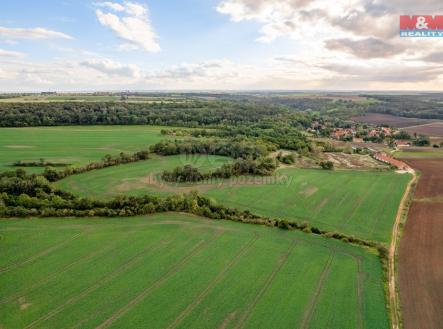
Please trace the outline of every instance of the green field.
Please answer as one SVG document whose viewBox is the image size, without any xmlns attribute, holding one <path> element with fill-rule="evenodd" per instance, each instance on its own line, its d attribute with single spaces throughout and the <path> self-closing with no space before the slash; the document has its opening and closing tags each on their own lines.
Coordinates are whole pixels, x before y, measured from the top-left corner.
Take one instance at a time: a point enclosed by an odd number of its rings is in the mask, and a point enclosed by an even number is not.
<svg viewBox="0 0 443 329">
<path fill-rule="evenodd" d="M 407 174 L 399 174 L 388 172 L 329 171 L 302 169 L 284 169 L 277 173 L 289 177 L 288 183 L 280 184 L 248 185 L 219 188 L 210 190 L 205 193 L 229 207 L 236 207 L 242 209 L 248 209 L 257 214 L 291 220 L 308 221 L 313 225 L 326 230 L 340 232 L 366 239 L 384 242 L 390 241 L 392 227 L 402 196 L 411 177 Z"/>
<path fill-rule="evenodd" d="M 0 103 L 46 103 L 69 102 L 108 102 L 123 103 L 121 102 L 130 103 L 182 103 L 187 101 L 183 98 L 171 97 L 129 96 L 123 102 L 120 95 L 71 95 L 67 94 L 49 95 L 36 95 L 29 95 L 16 97 L 4 98 L 0 98 Z"/>
<path fill-rule="evenodd" d="M 162 214 L 146 217 L 103 219 L 62 219 L 0 220 L 0 281 L 0 328 L 7 328 L 280 328 L 388 328 L 381 269 L 377 256 L 361 248 L 296 231 L 287 231 L 259 226 L 209 220 L 181 214 Z"/>
<path fill-rule="evenodd" d="M 4 98 L 0 99 L 0 102 L 11 103 L 9 102 L 15 103 L 28 102 L 32 103 L 61 102 L 113 102 L 120 101 L 121 98 L 119 96 L 107 95 L 27 95 L 18 97 Z"/>
<path fill-rule="evenodd" d="M 173 193 L 176 187 L 164 185 L 160 178 L 161 174 L 163 170 L 172 170 L 178 166 L 183 166 L 189 164 L 199 168 L 202 173 L 220 167 L 224 164 L 233 161 L 231 158 L 219 156 L 185 155 L 170 156 L 166 157 L 151 155 L 151 159 L 130 164 L 105 168 L 104 169 L 92 171 L 87 174 L 82 174 L 71 176 L 59 181 L 55 184 L 58 188 L 69 191 L 80 196 L 86 196 L 98 198 L 107 198 L 121 194 L 128 195 L 158 194 L 160 195 Z M 176 192 L 188 192 L 193 189 L 193 186 L 180 185 Z"/>
<path fill-rule="evenodd" d="M 269 181 L 261 184 L 261 178 L 257 178 L 257 182 L 250 182 L 246 178 L 238 180 L 215 182 L 211 184 L 175 185 L 152 183 L 148 178 L 150 173 L 158 173 L 165 169 L 170 169 L 186 163 L 186 156 L 180 157 L 167 157 L 114 167 L 72 176 L 58 182 L 57 186 L 82 196 L 105 197 L 123 194 L 132 195 L 140 195 L 144 193 L 159 193 L 157 194 L 188 192 L 194 189 L 213 198 L 226 206 L 249 210 L 260 215 L 291 220 L 306 221 L 325 230 L 341 232 L 366 239 L 389 242 L 393 223 L 400 201 L 410 177 L 392 172 L 348 171 L 325 171 L 313 169 L 280 169 L 276 175 L 285 178 L 278 182 Z M 196 156 L 197 161 L 213 165 L 221 162 L 220 158 L 208 158 L 215 161 L 207 161 L 208 157 Z"/>
<path fill-rule="evenodd" d="M 147 147 L 166 138 L 160 134 L 162 127 L 150 126 L 72 126 L 68 127 L 44 127 L 22 128 L 0 128 L 0 171 L 11 170 L 16 168 L 11 166 L 16 161 L 36 161 L 43 157 L 46 161 L 68 163 L 75 165 L 82 165 L 99 160 L 106 154 L 116 155 L 122 152 L 133 152 L 149 148 Z M 28 171 L 41 171 L 41 168 L 27 168 Z"/>
</svg>

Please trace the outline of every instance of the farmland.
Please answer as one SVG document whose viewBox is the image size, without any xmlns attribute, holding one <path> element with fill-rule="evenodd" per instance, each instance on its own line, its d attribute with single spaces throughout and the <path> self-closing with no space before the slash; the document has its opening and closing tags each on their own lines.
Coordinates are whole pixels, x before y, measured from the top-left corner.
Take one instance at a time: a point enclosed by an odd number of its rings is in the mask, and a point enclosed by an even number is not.
<svg viewBox="0 0 443 329">
<path fill-rule="evenodd" d="M 404 160 L 409 164 L 420 171 L 422 176 L 419 181 L 417 188 L 407 219 L 399 251 L 399 269 L 400 298 L 404 320 L 404 329 L 427 328 L 439 328 L 443 322 L 443 314 L 440 309 L 443 302 L 443 287 L 441 283 L 443 279 L 443 257 L 443 246 L 441 239 L 443 232 L 443 178 L 442 173 L 443 159 L 421 158 Z"/>
<path fill-rule="evenodd" d="M 305 234 L 242 224 L 214 221 L 187 215 L 167 213 L 145 217 L 106 219 L 60 219 L 10 220 L 0 222 L 2 256 L 0 261 L 1 291 L 0 325 L 4 328 L 134 328 L 149 325 L 150 328 L 270 328 L 388 328 L 380 266 L 377 256 L 360 248 L 339 242 Z"/>
<path fill-rule="evenodd" d="M 388 125 L 394 127 L 399 128 L 417 125 L 426 124 L 430 123 L 432 120 L 421 119 L 417 118 L 413 118 L 397 116 L 387 114 L 373 113 L 367 113 L 367 114 L 359 116 L 352 117 L 352 120 L 365 123 L 379 125 Z"/>
<path fill-rule="evenodd" d="M 207 195 L 221 201 L 227 205 L 244 209 L 266 216 L 302 221 L 306 220 L 312 224 L 326 230 L 343 232 L 367 239 L 388 242 L 392 225 L 399 203 L 410 176 L 390 173 L 339 171 L 332 173 L 315 170 L 305 170 L 285 169 L 278 172 L 289 177 L 287 185 L 277 184 L 269 184 L 257 186 L 237 186 L 207 191 Z"/>
<path fill-rule="evenodd" d="M 160 134 L 161 127 L 151 126 L 73 126 L 71 127 L 52 127 L 6 128 L 0 129 L 0 171 L 13 170 L 12 164 L 17 161 L 36 161 L 42 158 L 48 161 L 66 163 L 74 165 L 84 165 L 90 162 L 99 160 L 107 154 L 115 155 L 121 152 L 133 152 L 148 148 L 149 145 L 156 143 L 166 138 Z M 27 168 L 27 170 L 41 171 L 43 168 Z"/>
<path fill-rule="evenodd" d="M 431 123 L 419 125 L 411 126 L 404 128 L 404 130 L 411 134 L 419 134 L 426 135 L 432 137 L 443 137 L 443 121 L 437 121 Z"/>
<path fill-rule="evenodd" d="M 4 96 L 0 98 L 0 103 L 35 103 L 80 102 L 112 102 L 117 103 L 126 102 L 143 103 L 172 102 L 177 103 L 183 101 L 179 98 L 164 99 L 164 97 L 146 96 L 126 96 L 123 102 L 120 94 L 101 95 L 87 94 L 80 94 L 76 95 L 66 94 L 59 94 L 57 95 L 25 95 L 8 97 Z"/>
<path fill-rule="evenodd" d="M 197 190 L 227 206 L 245 209 L 264 216 L 300 221 L 307 221 L 325 230 L 340 231 L 363 238 L 385 242 L 389 242 L 391 228 L 399 202 L 410 177 L 390 172 L 352 171 L 344 170 L 332 172 L 317 170 L 289 168 L 278 170 L 275 179 L 265 178 L 249 179 L 245 178 L 191 185 L 180 184 L 171 186 L 165 183 L 160 184 L 151 174 L 158 174 L 161 170 L 194 161 L 195 165 L 200 162 L 206 169 L 209 164 L 219 165 L 225 161 L 221 158 L 196 157 L 187 161 L 185 156 L 179 157 L 164 157 L 72 176 L 58 182 L 57 186 L 82 196 L 94 197 L 101 196 L 112 196 L 124 194 L 139 195 L 146 193 L 158 193 L 187 192 L 191 190 Z"/>
<path fill-rule="evenodd" d="M 125 103 L 86 99 L 64 104 L 60 98 L 53 102 L 1 104 L 4 115 L 1 120 L 5 128 L 0 129 L 0 211 L 5 218 L 0 221 L 0 281 L 0 328 L 141 328 L 388 328 L 389 320 L 385 287 L 387 256 L 393 222 L 410 175 L 396 173 L 364 153 L 340 150 L 325 150 L 330 138 L 308 139 L 306 132 L 313 118 L 305 114 L 270 105 L 245 104 L 192 100 L 183 105 Z M 26 172 L 13 165 L 16 161 L 23 161 Z M 330 162 L 333 167 L 323 168 L 323 162 Z"/>
<path fill-rule="evenodd" d="M 229 158 L 220 156 L 190 156 L 182 155 L 165 157 L 152 155 L 152 159 L 135 163 L 92 171 L 84 174 L 76 175 L 66 178 L 56 183 L 56 186 L 62 189 L 70 191 L 78 195 L 99 198 L 108 198 L 117 195 L 142 195 L 147 193 L 162 194 L 170 194 L 175 187 L 167 189 L 163 182 L 159 182 L 159 176 L 163 170 L 171 170 L 178 166 L 181 166 L 189 164 L 197 167 L 204 172 L 220 167 L 224 164 L 233 161 Z M 182 192 L 189 189 L 182 185 Z M 180 187 L 177 187 L 175 192 L 180 192 Z"/>
</svg>

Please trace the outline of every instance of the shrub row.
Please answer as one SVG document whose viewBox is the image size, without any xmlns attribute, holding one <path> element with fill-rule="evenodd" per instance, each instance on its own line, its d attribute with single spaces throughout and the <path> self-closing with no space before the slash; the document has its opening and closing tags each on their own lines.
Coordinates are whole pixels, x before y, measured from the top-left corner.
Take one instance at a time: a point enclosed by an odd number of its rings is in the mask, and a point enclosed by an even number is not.
<svg viewBox="0 0 443 329">
<path fill-rule="evenodd" d="M 237 159 L 233 164 L 225 164 L 221 167 L 209 173 L 201 173 L 198 168 L 196 168 L 191 165 L 186 165 L 182 167 L 177 167 L 171 171 L 164 171 L 161 176 L 163 180 L 170 182 L 196 182 L 204 180 L 222 178 L 226 179 L 232 177 L 246 175 L 267 176 L 272 175 L 277 167 L 277 165 L 273 159 L 269 158 L 260 158 L 255 160 L 249 159 Z"/>
<path fill-rule="evenodd" d="M 97 162 L 93 162 L 85 166 L 81 167 L 70 167 L 65 169 L 61 171 L 57 171 L 50 167 L 46 167 L 43 175 L 48 181 L 53 182 L 64 178 L 71 175 L 87 172 L 92 170 L 101 169 L 112 166 L 145 160 L 149 159 L 149 151 L 140 151 L 132 154 L 120 153 L 118 156 L 114 157 L 110 155 L 106 155 L 102 161 Z"/>
</svg>

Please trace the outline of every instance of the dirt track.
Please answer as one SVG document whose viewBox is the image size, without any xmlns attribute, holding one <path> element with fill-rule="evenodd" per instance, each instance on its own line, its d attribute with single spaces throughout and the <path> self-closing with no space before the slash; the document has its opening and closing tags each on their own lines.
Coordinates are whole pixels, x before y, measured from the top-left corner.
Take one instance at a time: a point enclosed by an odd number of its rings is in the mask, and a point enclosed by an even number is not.
<svg viewBox="0 0 443 329">
<path fill-rule="evenodd" d="M 442 200 L 443 192 L 443 159 L 409 159 L 405 161 L 422 173 L 409 213 L 403 237 L 400 244 L 398 266 L 400 293 L 400 299 L 405 329 L 435 329 L 442 328 L 443 320 L 443 204 Z"/>
</svg>

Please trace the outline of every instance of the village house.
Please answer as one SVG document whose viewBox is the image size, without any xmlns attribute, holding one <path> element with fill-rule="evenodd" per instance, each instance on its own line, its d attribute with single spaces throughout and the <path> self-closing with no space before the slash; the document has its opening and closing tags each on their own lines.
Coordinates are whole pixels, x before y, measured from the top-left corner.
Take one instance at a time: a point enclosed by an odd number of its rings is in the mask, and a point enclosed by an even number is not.
<svg viewBox="0 0 443 329">
<path fill-rule="evenodd" d="M 395 159 L 381 152 L 377 152 L 373 154 L 373 158 L 377 160 L 397 168 L 400 170 L 410 171 L 410 167 L 405 163 L 401 161 Z"/>
<path fill-rule="evenodd" d="M 330 133 L 331 137 L 337 139 L 341 139 L 345 137 L 354 137 L 356 133 L 354 129 L 350 128 L 336 128 Z"/>
<path fill-rule="evenodd" d="M 398 147 L 407 147 L 411 146 L 411 142 L 406 140 L 396 140 L 394 143 L 395 146 Z"/>
</svg>

